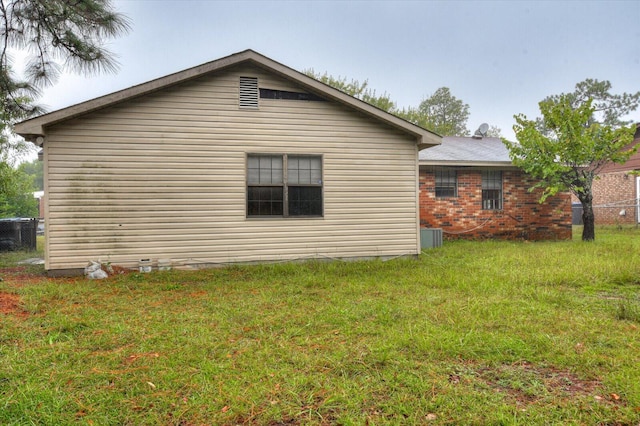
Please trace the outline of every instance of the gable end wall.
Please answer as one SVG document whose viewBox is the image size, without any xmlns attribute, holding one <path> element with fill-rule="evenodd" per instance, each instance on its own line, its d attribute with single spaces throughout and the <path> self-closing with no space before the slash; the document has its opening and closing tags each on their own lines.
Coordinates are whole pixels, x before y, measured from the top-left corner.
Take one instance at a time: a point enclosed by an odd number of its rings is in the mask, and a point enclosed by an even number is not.
<svg viewBox="0 0 640 426">
<path fill-rule="evenodd" d="M 47 201 L 46 214 L 46 270 L 66 270 L 83 267 L 92 259 L 135 268 L 140 259 L 171 259 L 173 265 L 205 265 L 318 258 L 350 258 L 419 254 L 417 178 L 417 146 L 414 138 L 334 102 L 301 101 L 260 99 L 260 109 L 239 109 L 239 76 L 258 76 L 260 87 L 301 92 L 300 88 L 262 69 L 243 65 L 106 108 L 49 128 L 44 147 Z M 246 157 L 248 153 L 284 153 L 323 155 L 324 218 L 258 219 L 246 217 Z"/>
</svg>

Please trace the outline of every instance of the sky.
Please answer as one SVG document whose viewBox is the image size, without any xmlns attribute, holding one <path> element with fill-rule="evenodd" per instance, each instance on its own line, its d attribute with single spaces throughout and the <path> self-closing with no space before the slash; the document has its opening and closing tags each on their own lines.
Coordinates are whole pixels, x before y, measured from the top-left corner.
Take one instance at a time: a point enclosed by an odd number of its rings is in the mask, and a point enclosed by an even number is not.
<svg viewBox="0 0 640 426">
<path fill-rule="evenodd" d="M 311 70 L 365 82 L 379 94 L 387 93 L 399 108 L 415 107 L 441 87 L 448 87 L 454 96 L 470 106 L 470 115 L 467 126 L 472 133 L 483 123 L 499 127 L 506 138 L 513 140 L 513 115 L 521 113 L 532 119 L 539 115 L 538 102 L 547 96 L 572 91 L 577 83 L 587 78 L 611 81 L 614 93 L 640 91 L 640 0 L 609 1 L 319 1 L 114 0 L 113 7 L 130 19 L 132 28 L 128 34 L 109 41 L 105 47 L 115 54 L 120 66 L 118 73 L 84 76 L 65 72 L 56 85 L 45 89 L 39 103 L 53 111 L 248 49 L 254 50 L 297 71 Z M 640 110 L 627 117 L 640 123 Z"/>
</svg>

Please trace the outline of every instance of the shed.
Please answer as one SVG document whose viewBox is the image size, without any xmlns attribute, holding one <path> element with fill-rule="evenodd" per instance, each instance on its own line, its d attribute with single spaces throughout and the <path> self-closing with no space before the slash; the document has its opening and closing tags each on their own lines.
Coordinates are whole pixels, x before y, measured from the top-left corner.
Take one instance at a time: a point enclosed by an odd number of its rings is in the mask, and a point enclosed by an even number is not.
<svg viewBox="0 0 640 426">
<path fill-rule="evenodd" d="M 91 259 L 134 268 L 141 259 L 169 259 L 172 265 L 208 266 L 239 262 L 286 261 L 315 258 L 363 258 L 417 255 L 420 251 L 418 192 L 418 149 L 440 144 L 439 136 L 363 102 L 249 49 L 205 64 L 16 124 L 16 132 L 44 149 L 46 231 L 45 268 L 55 274 L 78 272 Z"/>
</svg>

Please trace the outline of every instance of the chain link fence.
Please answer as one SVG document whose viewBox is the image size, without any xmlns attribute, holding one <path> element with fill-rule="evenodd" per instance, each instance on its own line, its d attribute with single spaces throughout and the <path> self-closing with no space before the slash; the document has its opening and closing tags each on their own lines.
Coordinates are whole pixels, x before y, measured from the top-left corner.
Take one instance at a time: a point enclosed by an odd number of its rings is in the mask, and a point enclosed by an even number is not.
<svg viewBox="0 0 640 426">
<path fill-rule="evenodd" d="M 38 218 L 11 218 L 9 219 L 0 219 L 0 251 L 29 250 L 36 250 Z"/>
</svg>

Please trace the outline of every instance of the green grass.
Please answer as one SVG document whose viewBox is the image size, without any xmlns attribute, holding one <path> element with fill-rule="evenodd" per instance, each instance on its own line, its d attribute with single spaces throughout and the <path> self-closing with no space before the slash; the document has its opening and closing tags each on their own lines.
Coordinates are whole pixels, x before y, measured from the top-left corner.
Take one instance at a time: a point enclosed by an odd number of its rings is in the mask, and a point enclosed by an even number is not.
<svg viewBox="0 0 640 426">
<path fill-rule="evenodd" d="M 4 268 L 15 267 L 20 261 L 31 258 L 40 257 L 44 256 L 44 236 L 37 236 L 36 243 L 36 250 L 21 250 L 10 252 L 0 252 L 0 268 Z M 34 268 L 33 272 L 37 272 L 38 270 Z"/>
<path fill-rule="evenodd" d="M 595 242 L 567 242 L 454 242 L 425 252 L 419 259 L 360 262 L 323 262 L 233 267 L 190 272 L 175 271 L 119 275 L 99 282 L 79 279 L 50 279 L 36 275 L 27 280 L 1 272 L 0 293 L 21 298 L 14 312 L 0 314 L 0 424 L 188 425 L 229 424 L 273 425 L 282 424 L 541 424 L 638 425 L 640 415 L 640 229 L 598 228 Z M 8 267 L 4 253 L 0 258 L 1 267 Z"/>
</svg>

